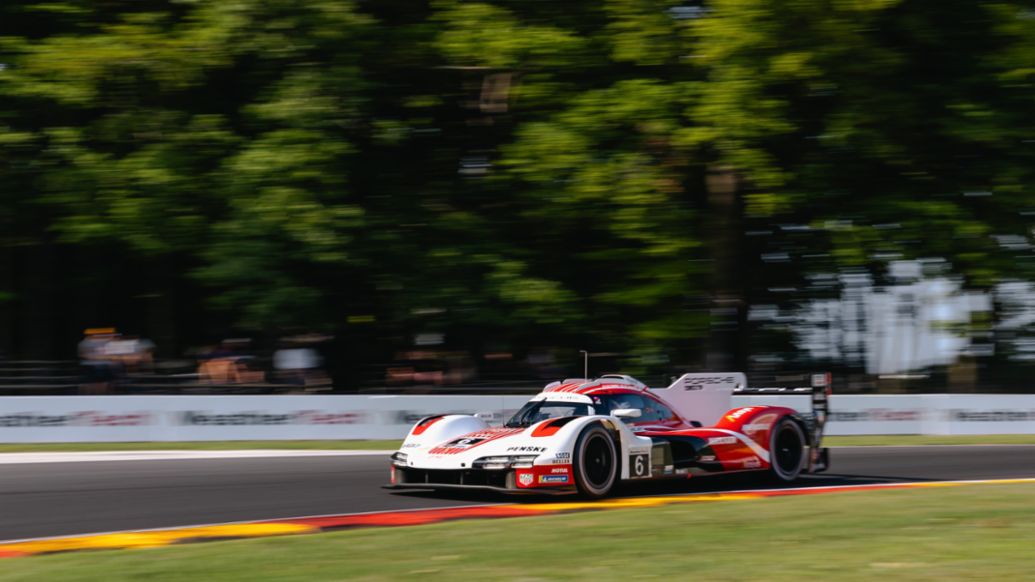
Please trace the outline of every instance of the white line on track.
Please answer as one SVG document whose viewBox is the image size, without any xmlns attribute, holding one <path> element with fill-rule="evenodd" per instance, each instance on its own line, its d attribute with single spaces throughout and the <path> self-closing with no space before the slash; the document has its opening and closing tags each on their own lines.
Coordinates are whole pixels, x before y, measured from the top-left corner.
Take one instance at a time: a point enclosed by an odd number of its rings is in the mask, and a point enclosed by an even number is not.
<svg viewBox="0 0 1035 582">
<path fill-rule="evenodd" d="M 46 452 L 0 453 L 0 465 L 13 464 L 88 462 L 175 460 L 257 458 L 284 457 L 331 457 L 389 455 L 392 451 L 378 450 L 300 450 L 278 449 L 257 449 L 253 450 L 220 450 L 208 451 L 186 450 L 131 451 L 83 452 Z"/>
</svg>

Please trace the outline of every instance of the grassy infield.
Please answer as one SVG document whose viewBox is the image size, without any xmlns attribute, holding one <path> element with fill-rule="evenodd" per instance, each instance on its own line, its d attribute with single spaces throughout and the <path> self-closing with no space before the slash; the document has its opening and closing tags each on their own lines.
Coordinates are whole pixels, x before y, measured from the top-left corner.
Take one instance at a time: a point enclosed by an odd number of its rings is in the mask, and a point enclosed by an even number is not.
<svg viewBox="0 0 1035 582">
<path fill-rule="evenodd" d="M 231 541 L 140 550 L 90 552 L 0 560 L 0 580 L 206 580 L 370 580 L 393 579 L 448 580 L 620 580 L 662 577 L 704 580 L 1016 580 L 1032 578 L 1035 535 L 1035 484 L 1009 484 L 852 493 L 687 504 L 489 521 L 471 521 L 412 527 L 345 531 L 320 535 Z M 1035 434 L 1024 437 L 961 439 L 964 443 L 1035 443 Z M 888 444 L 882 438 L 844 438 L 830 444 Z M 892 444 L 925 443 L 933 437 L 897 437 Z M 353 444 L 353 448 L 379 448 L 391 442 Z M 273 448 L 273 443 L 249 443 L 250 448 Z"/>
</svg>

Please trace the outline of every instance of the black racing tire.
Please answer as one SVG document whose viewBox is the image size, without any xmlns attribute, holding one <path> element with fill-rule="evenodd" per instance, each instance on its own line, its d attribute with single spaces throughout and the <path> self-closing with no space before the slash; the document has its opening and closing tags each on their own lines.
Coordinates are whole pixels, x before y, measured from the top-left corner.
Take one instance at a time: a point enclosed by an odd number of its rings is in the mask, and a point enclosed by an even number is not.
<svg viewBox="0 0 1035 582">
<path fill-rule="evenodd" d="M 618 479 L 619 464 L 618 449 L 615 440 L 610 432 L 598 424 L 593 424 L 583 429 L 576 442 L 574 452 L 574 476 L 577 489 L 583 497 L 594 499 L 608 496 Z"/>
<path fill-rule="evenodd" d="M 787 483 L 795 481 L 805 468 L 807 459 L 805 437 L 804 432 L 799 424 L 790 418 L 785 417 L 776 424 L 770 436 L 770 462 L 771 466 L 769 472 L 773 480 L 783 483 Z"/>
</svg>

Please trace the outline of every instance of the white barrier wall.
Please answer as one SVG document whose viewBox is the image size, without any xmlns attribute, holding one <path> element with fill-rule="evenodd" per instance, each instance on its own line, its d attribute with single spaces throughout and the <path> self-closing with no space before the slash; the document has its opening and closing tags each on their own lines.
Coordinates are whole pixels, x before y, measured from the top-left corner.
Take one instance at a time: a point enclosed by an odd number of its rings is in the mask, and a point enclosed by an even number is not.
<svg viewBox="0 0 1035 582">
<path fill-rule="evenodd" d="M 962 434 L 1022 434 L 1035 433 L 1035 395 L 977 395 L 973 394 L 877 395 L 835 395 L 831 397 L 826 435 L 928 434 L 935 435 Z M 741 398 L 752 403 L 782 404 L 801 410 L 809 410 L 809 396 L 752 396 Z"/>
<path fill-rule="evenodd" d="M 528 396 L 282 396 L 102 396 L 0 397 L 0 442 L 70 442 L 346 439 L 401 439 L 416 420 L 429 414 L 448 413 L 479 414 L 492 424 L 499 424 L 526 402 Z M 833 395 L 827 433 L 831 435 L 886 434 L 1010 434 L 1035 433 L 1035 395 Z M 753 396 L 734 398 L 735 404 L 773 403 L 808 410 L 808 396 Z"/>
<path fill-rule="evenodd" d="M 249 440 L 356 439 L 392 439 L 404 437 L 413 423 L 426 415 L 440 413 L 480 414 L 490 423 L 500 423 L 527 401 L 527 396 L 359 396 L 272 395 L 268 396 L 76 396 L 0 397 L 0 442 L 76 442 Z"/>
</svg>

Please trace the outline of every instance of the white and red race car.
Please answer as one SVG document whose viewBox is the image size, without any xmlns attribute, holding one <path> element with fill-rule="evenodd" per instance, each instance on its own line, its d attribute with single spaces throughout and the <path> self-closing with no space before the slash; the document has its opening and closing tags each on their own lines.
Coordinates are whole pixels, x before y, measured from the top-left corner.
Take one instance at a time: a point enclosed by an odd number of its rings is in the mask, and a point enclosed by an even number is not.
<svg viewBox="0 0 1035 582">
<path fill-rule="evenodd" d="M 826 470 L 829 456 L 821 441 L 828 408 L 829 374 L 812 374 L 812 386 L 800 388 L 746 388 L 746 376 L 740 372 L 684 375 L 665 389 L 651 389 L 630 376 L 607 375 L 597 379 L 570 379 L 548 385 L 532 398 L 502 427 L 489 427 L 480 417 L 465 415 L 440 415 L 423 418 L 411 429 L 400 450 L 391 456 L 389 489 L 486 489 L 516 493 L 579 493 L 589 498 L 604 497 L 621 481 L 691 477 L 753 470 L 784 482 L 794 481 L 802 473 Z M 804 413 L 785 406 L 762 405 L 733 406 L 734 395 L 770 396 L 796 394 L 809 399 Z"/>
</svg>

